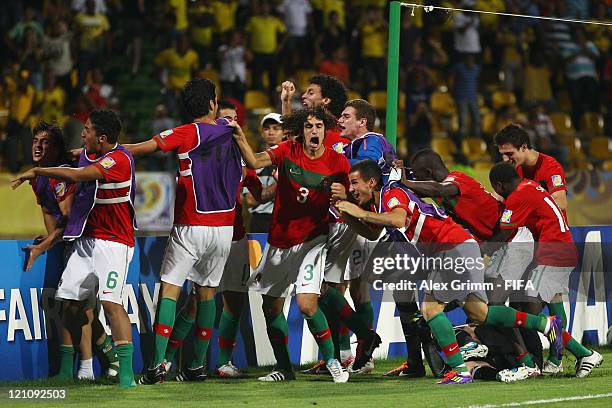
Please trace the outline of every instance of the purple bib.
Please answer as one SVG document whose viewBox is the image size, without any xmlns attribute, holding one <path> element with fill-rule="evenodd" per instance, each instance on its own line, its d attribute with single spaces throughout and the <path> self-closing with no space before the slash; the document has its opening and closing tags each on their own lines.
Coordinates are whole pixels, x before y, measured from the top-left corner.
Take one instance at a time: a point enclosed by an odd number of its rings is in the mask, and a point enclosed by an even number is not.
<svg viewBox="0 0 612 408">
<path fill-rule="evenodd" d="M 41 206 L 48 210 L 52 215 L 57 222 L 61 221 L 62 215 L 59 205 L 57 201 L 53 190 L 50 184 L 50 178 L 42 176 L 37 176 L 35 183 L 35 193 Z"/>
</svg>

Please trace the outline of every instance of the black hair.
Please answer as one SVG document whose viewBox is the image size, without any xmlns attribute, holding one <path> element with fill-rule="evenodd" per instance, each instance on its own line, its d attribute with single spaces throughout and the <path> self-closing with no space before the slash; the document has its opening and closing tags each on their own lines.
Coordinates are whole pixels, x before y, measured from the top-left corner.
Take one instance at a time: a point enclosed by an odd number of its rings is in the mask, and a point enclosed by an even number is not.
<svg viewBox="0 0 612 408">
<path fill-rule="evenodd" d="M 183 107 L 188 115 L 193 119 L 208 115 L 210 111 L 210 102 L 216 100 L 216 89 L 214 82 L 206 78 L 193 78 L 186 83 L 181 93 L 181 98 Z"/>
<path fill-rule="evenodd" d="M 507 162 L 498 162 L 491 168 L 489 176 L 490 183 L 493 185 L 498 182 L 507 183 L 520 178 L 514 166 Z"/>
<path fill-rule="evenodd" d="M 351 166 L 349 173 L 359 172 L 362 179 L 366 181 L 373 178 L 377 181 L 376 188 L 378 190 L 382 189 L 383 181 L 383 176 L 382 171 L 376 162 L 372 160 L 369 159 L 358 162 Z"/>
<path fill-rule="evenodd" d="M 444 165 L 444 163 L 441 157 L 438 153 L 433 150 L 429 148 L 425 148 L 418 151 L 412 156 L 411 161 L 411 165 L 414 166 L 417 161 L 423 160 L 427 163 L 428 167 L 433 167 L 431 166 L 435 164 Z"/>
<path fill-rule="evenodd" d="M 43 121 L 41 121 L 33 128 L 32 133 L 33 137 L 40 133 L 45 132 L 47 133 L 47 136 L 53 148 L 57 153 L 57 163 L 53 163 L 53 165 L 58 165 L 65 164 L 69 163 L 68 155 L 66 150 L 64 138 L 62 129 L 54 123 L 50 123 Z"/>
<path fill-rule="evenodd" d="M 223 99 L 218 101 L 218 111 L 222 110 L 223 109 L 229 109 L 236 110 L 236 106 L 232 103 L 228 101 Z"/>
<path fill-rule="evenodd" d="M 111 110 L 94 110 L 89 114 L 89 118 L 98 136 L 106 135 L 108 143 L 113 144 L 117 142 L 122 128 L 119 118 L 116 113 Z"/>
<path fill-rule="evenodd" d="M 344 107 L 351 107 L 355 109 L 356 113 L 356 119 L 359 120 L 365 117 L 366 121 L 366 129 L 369 131 L 373 131 L 376 118 L 376 111 L 373 105 L 371 105 L 368 101 L 361 99 L 354 99 L 346 102 Z"/>
<path fill-rule="evenodd" d="M 330 114 L 324 107 L 320 106 L 312 108 L 305 108 L 299 109 L 287 115 L 282 116 L 282 126 L 283 130 L 288 131 L 289 134 L 296 137 L 296 141 L 301 142 L 303 137 L 304 124 L 310 116 L 314 117 L 323 121 L 326 131 L 337 126 L 337 119 Z"/>
<path fill-rule="evenodd" d="M 321 89 L 321 94 L 323 98 L 329 98 L 330 102 L 327 108 L 336 118 L 340 117 L 345 104 L 348 98 L 347 94 L 347 90 L 343 83 L 335 77 L 327 75 L 316 75 L 310 78 L 309 83 L 319 85 Z"/>
<path fill-rule="evenodd" d="M 517 149 L 525 145 L 530 149 L 532 149 L 528 133 L 521 125 L 517 124 L 509 124 L 500 130 L 494 137 L 494 142 L 496 146 L 500 146 L 505 144 L 509 144 L 513 145 Z"/>
</svg>

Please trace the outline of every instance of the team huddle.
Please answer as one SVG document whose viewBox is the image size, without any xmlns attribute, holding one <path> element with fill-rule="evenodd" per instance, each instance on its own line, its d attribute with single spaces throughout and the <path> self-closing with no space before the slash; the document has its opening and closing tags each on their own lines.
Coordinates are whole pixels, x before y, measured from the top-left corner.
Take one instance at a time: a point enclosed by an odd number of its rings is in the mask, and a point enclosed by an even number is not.
<svg viewBox="0 0 612 408">
<path fill-rule="evenodd" d="M 217 317 L 215 294 L 220 292 L 224 304 L 217 330 L 219 352 L 214 374 L 231 379 L 243 375 L 231 360 L 240 319 L 250 290 L 261 294 L 267 333 L 277 365 L 259 381 L 287 381 L 296 379 L 287 347 L 289 327 L 282 309 L 288 296 L 293 296 L 323 359 L 305 373 L 329 375 L 336 384 L 374 371 L 373 353 L 382 340 L 374 330 L 369 277 L 374 255 L 392 257 L 399 253 L 445 260 L 486 258 L 486 265 L 466 264 L 460 272 L 439 267 L 419 271 L 418 279 L 432 282 L 420 302 L 414 290 L 393 292 L 407 346 L 407 361 L 384 376 L 425 377 L 422 352 L 439 384 L 464 384 L 480 378 L 510 382 L 563 371 L 561 357 L 565 348 L 576 357 L 576 377 L 585 377 L 604 361 L 600 353 L 586 348 L 567 333 L 563 297 L 578 256 L 567 225 L 565 175 L 558 161 L 532 149 L 526 132 L 518 125 L 509 125 L 496 135 L 495 142 L 505 161 L 492 167 L 489 177 L 496 196 L 464 172 L 449 171 L 438 154 L 428 148 L 415 153 L 407 167 L 383 135 L 373 132 L 377 112 L 365 99 L 348 100 L 344 85 L 332 76 L 316 75 L 302 97 L 303 107 L 293 111 L 291 101 L 296 87 L 290 82 L 282 83 L 282 115 L 268 114 L 262 121 L 263 130 L 274 126 L 279 130 L 277 139 L 265 137 L 269 148 L 256 154 L 236 121 L 235 107 L 217 102 L 214 82 L 201 78 L 190 80 L 182 91 L 183 106 L 194 122 L 165 131 L 142 143 L 118 145 L 121 124 L 113 111 L 92 111 L 82 133 L 84 145 L 78 152 L 78 167 L 71 167 L 58 127 L 43 123 L 34 130 L 32 152 L 36 167 L 13 179 L 13 189 L 29 179 L 42 210 L 48 234 L 30 246 L 28 269 L 40 254 L 62 239 L 72 241 L 56 297 L 64 302 L 59 378 L 73 378 L 75 350 L 80 354 L 79 378 L 93 378 L 92 343 L 106 356 L 109 376 L 118 375 L 120 387 L 136 387 L 132 365 L 131 323 L 121 301 L 134 246 L 135 158 L 159 151 L 176 153 L 179 162 L 173 225 L 160 269 L 161 285 L 155 320 L 153 354 L 138 383 L 153 384 L 164 382 L 183 339 L 194 329 L 193 359 L 178 370 L 176 381 L 204 381 L 212 368 L 205 361 Z M 247 190 L 247 199 L 261 204 L 273 202 L 267 245 L 257 268 L 251 273 L 241 199 Z M 456 330 L 444 312 L 462 306 L 471 324 Z M 96 296 L 111 323 L 112 340 L 94 315 Z M 456 279 L 473 283 L 493 282 L 489 291 L 466 286 L 440 290 Z M 519 294 L 499 282 L 527 279 L 534 284 Z M 177 316 L 177 304 L 186 280 L 191 287 L 184 307 Z M 275 183 L 264 186 L 257 174 L 271 168 Z M 550 340 L 549 356 L 543 358 L 539 332 Z M 351 331 L 358 339 L 354 356 L 350 344 Z M 348 289 L 354 308 L 344 297 Z"/>
</svg>

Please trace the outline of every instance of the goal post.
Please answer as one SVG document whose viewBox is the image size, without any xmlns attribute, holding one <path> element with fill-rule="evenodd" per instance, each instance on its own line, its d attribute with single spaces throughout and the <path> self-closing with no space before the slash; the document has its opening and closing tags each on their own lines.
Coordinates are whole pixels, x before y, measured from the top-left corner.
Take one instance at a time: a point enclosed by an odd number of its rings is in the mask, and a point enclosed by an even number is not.
<svg viewBox="0 0 612 408">
<path fill-rule="evenodd" d="M 386 118 L 385 136 L 390 144 L 396 148 L 397 138 L 398 97 L 399 95 L 399 65 L 400 43 L 400 32 L 401 2 L 393 0 L 390 4 L 388 44 L 387 85 Z"/>
</svg>

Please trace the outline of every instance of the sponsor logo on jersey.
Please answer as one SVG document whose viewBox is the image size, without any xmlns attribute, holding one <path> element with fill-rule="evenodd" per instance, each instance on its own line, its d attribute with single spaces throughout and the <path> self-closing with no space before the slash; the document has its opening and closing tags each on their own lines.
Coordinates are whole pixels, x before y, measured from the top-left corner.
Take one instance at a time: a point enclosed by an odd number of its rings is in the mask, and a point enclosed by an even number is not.
<svg viewBox="0 0 612 408">
<path fill-rule="evenodd" d="M 54 187 L 54 189 L 56 197 L 63 197 L 66 191 L 66 183 L 64 182 L 58 182 Z"/>
<path fill-rule="evenodd" d="M 400 204 L 399 200 L 395 197 L 393 197 L 387 202 L 387 206 L 390 210 L 391 209 Z"/>
<path fill-rule="evenodd" d="M 501 218 L 501 222 L 505 223 L 509 223 L 511 219 L 512 211 L 507 209 L 505 209 L 503 213 Z"/>
<path fill-rule="evenodd" d="M 173 133 L 173 129 L 169 129 L 165 131 L 164 131 L 159 134 L 162 139 L 163 139 L 168 136 L 172 134 Z"/>
<path fill-rule="evenodd" d="M 100 162 L 100 164 L 103 168 L 108 169 L 115 165 L 116 163 L 116 161 L 111 157 L 104 157 Z"/>
<path fill-rule="evenodd" d="M 301 173 L 300 169 L 296 169 L 291 167 L 289 170 L 289 171 L 291 174 L 300 175 Z"/>
<path fill-rule="evenodd" d="M 558 187 L 563 186 L 563 181 L 561 176 L 559 175 L 553 175 L 551 178 L 553 187 Z"/>
</svg>

